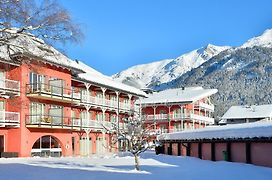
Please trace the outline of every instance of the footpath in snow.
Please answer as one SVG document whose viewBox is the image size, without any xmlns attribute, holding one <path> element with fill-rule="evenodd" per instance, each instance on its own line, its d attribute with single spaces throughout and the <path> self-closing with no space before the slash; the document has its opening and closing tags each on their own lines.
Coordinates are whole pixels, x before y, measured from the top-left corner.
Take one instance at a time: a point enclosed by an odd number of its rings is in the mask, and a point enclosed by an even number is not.
<svg viewBox="0 0 272 180">
<path fill-rule="evenodd" d="M 146 152 L 140 157 L 141 171 L 134 170 L 134 158 L 130 156 L 124 155 L 93 156 L 88 158 L 84 157 L 50 158 L 22 158 L 0 159 L 0 177 L 6 180 L 14 180 L 18 179 L 23 180 L 35 180 L 39 179 L 48 180 L 46 179 L 55 180 L 63 179 L 68 180 L 72 179 L 79 180 L 105 179 L 120 180 L 124 179 L 131 180 L 135 179 L 164 180 L 169 179 L 173 180 L 177 179 L 192 180 L 211 180 L 215 179 L 226 180 L 244 180 L 272 180 L 272 168 L 261 167 L 247 164 L 223 162 L 216 162 L 206 161 L 191 157 L 181 157 L 162 155 L 156 155 L 152 152 Z"/>
</svg>

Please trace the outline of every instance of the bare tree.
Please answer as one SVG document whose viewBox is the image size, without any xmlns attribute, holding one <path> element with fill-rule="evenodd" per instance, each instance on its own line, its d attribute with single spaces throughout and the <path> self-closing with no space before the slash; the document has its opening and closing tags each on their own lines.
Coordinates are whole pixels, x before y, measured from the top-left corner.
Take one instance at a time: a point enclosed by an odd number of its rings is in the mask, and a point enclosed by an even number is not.
<svg viewBox="0 0 272 180">
<path fill-rule="evenodd" d="M 8 39 L 13 37 L 19 34 L 24 32 L 25 34 L 30 33 L 34 35 L 39 38 L 44 39 L 47 43 L 51 43 L 56 41 L 64 43 L 68 41 L 78 43 L 83 39 L 83 34 L 80 28 L 80 26 L 73 21 L 69 12 L 56 1 L 54 0 L 39 0 L 41 1 L 33 0 L 0 0 L 0 44 L 6 44 Z"/>
<path fill-rule="evenodd" d="M 120 141 L 124 141 L 128 144 L 127 150 L 134 156 L 135 162 L 135 169 L 139 171 L 140 170 L 139 155 L 149 149 L 153 148 L 155 145 L 152 140 L 152 134 L 150 130 L 150 128 L 144 126 L 144 121 L 142 121 L 138 114 L 134 113 L 128 118 L 123 121 L 127 124 L 126 129 L 125 129 L 121 131 L 118 127 L 118 125 L 113 123 L 112 125 L 112 129 L 108 129 L 106 126 L 107 131 L 112 133 L 113 134 L 115 133 L 117 137 L 112 143 L 115 144 Z"/>
</svg>

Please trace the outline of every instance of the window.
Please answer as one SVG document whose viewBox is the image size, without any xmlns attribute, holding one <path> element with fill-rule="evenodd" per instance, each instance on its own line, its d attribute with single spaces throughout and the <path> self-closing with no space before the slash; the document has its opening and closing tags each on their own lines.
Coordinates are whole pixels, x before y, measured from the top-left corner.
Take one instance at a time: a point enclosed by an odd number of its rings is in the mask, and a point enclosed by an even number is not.
<svg viewBox="0 0 272 180">
<path fill-rule="evenodd" d="M 32 102 L 30 106 L 30 123 L 36 123 L 41 122 L 39 121 L 43 118 L 45 110 L 45 104 L 38 103 L 34 103 Z"/>
<path fill-rule="evenodd" d="M 96 92 L 96 96 L 97 98 L 101 98 L 102 99 L 103 98 L 103 94 L 100 92 Z"/>
<path fill-rule="evenodd" d="M 49 80 L 49 84 L 51 92 L 57 94 L 63 94 L 64 80 L 56 78 L 50 78 Z"/>
<path fill-rule="evenodd" d="M 40 123 L 50 123 L 55 124 L 57 125 L 62 123 L 63 115 L 63 106 L 50 105 L 46 105 L 46 104 L 32 102 L 30 106 L 30 122 L 31 124 Z"/>
<path fill-rule="evenodd" d="M 117 102 L 117 97 L 113 95 L 111 95 L 110 98 L 110 100 L 115 102 L 116 100 Z"/>
<path fill-rule="evenodd" d="M 46 157 L 50 156 L 55 157 L 60 157 L 62 152 L 60 143 L 58 141 L 55 137 L 51 136 L 44 136 L 40 138 L 39 138 L 34 144 L 31 151 L 31 155 L 34 156 L 39 156 Z"/>
<path fill-rule="evenodd" d="M 100 92 L 96 92 L 96 103 L 99 104 L 103 104 L 104 102 L 103 98 L 103 94 Z"/>
<path fill-rule="evenodd" d="M 99 121 L 103 121 L 103 114 L 101 113 L 97 113 L 96 116 L 96 120 Z"/>
<path fill-rule="evenodd" d="M 80 118 L 85 120 L 88 119 L 92 119 L 92 112 L 89 112 L 89 118 L 88 115 L 87 111 L 82 111 L 80 114 Z"/>
<path fill-rule="evenodd" d="M 112 122 L 116 122 L 117 120 L 117 118 L 115 114 L 111 114 L 110 117 L 110 121 Z"/>
<path fill-rule="evenodd" d="M 76 114 L 75 110 L 71 110 L 71 118 L 74 119 L 76 118 Z"/>
<path fill-rule="evenodd" d="M 0 79 L 5 79 L 5 72 L 4 71 L 0 71 Z"/>
<path fill-rule="evenodd" d="M 167 110 L 161 110 L 160 109 L 159 114 L 167 114 L 166 111 Z"/>
<path fill-rule="evenodd" d="M 167 129 L 166 125 L 160 125 L 160 129 L 161 133 L 167 133 Z"/>
<path fill-rule="evenodd" d="M 88 98 L 87 89 L 81 89 L 81 93 L 82 99 L 83 102 L 87 102 L 88 100 Z"/>
<path fill-rule="evenodd" d="M 180 131 L 181 127 L 181 124 L 179 122 L 175 122 L 174 125 L 174 131 Z"/>
<path fill-rule="evenodd" d="M 31 72 L 29 76 L 29 82 L 31 89 L 31 91 L 38 91 L 45 90 L 45 76 L 43 75 L 38 74 Z"/>
<path fill-rule="evenodd" d="M 129 99 L 124 99 L 124 104 L 128 104 L 127 105 L 129 104 Z"/>
<path fill-rule="evenodd" d="M 0 111 L 5 111 L 5 101 L 0 101 Z"/>
<path fill-rule="evenodd" d="M 63 107 L 61 106 L 51 105 L 48 112 L 49 117 L 52 119 L 53 123 L 54 124 L 58 125 L 64 123 L 62 122 L 63 118 Z"/>
<path fill-rule="evenodd" d="M 173 113 L 173 117 L 176 118 L 180 118 L 181 114 L 181 109 L 179 107 L 178 109 L 174 109 Z"/>
</svg>

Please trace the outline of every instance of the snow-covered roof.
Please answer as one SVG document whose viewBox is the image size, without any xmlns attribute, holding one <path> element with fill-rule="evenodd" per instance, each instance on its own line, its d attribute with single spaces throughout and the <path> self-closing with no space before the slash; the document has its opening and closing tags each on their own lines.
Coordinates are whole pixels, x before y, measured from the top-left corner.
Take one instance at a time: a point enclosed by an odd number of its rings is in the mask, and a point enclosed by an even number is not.
<svg viewBox="0 0 272 180">
<path fill-rule="evenodd" d="M 88 81 L 92 83 L 98 84 L 105 87 L 111 88 L 125 92 L 126 92 L 139 96 L 146 97 L 146 93 L 145 93 L 139 89 L 133 87 L 119 82 L 115 81 L 111 78 L 101 73 L 90 67 L 82 62 L 79 61 L 75 62 L 74 60 L 74 65 L 79 69 L 87 73 L 82 73 L 78 74 L 78 76 L 80 79 Z"/>
<path fill-rule="evenodd" d="M 127 85 L 117 82 L 95 70 L 94 69 L 79 61 L 74 61 L 70 59 L 51 46 L 47 44 L 42 40 L 38 38 L 31 34 L 25 33 L 17 33 L 17 28 L 12 28 L 9 30 L 5 30 L 11 33 L 10 37 L 8 44 L 11 44 L 10 48 L 9 48 L 11 56 L 15 56 L 19 55 L 29 56 L 35 58 L 39 58 L 39 60 L 43 60 L 51 63 L 57 65 L 74 70 L 78 73 L 81 72 L 85 72 L 78 75 L 81 79 L 85 80 L 108 87 L 123 91 L 140 96 L 146 97 L 146 95 L 143 91 Z M 0 59 L 7 61 L 13 62 L 9 55 L 7 45 L 2 45 L 0 48 Z"/>
<path fill-rule="evenodd" d="M 32 57 L 36 57 L 42 60 L 67 68 L 72 69 L 76 69 L 73 65 L 72 60 L 67 57 L 51 46 L 47 44 L 42 40 L 29 33 L 16 33 L 16 28 L 11 28 L 9 32 L 10 34 L 11 32 L 10 37 L 7 43 L 3 45 L 0 46 L 0 58 L 6 60 L 4 61 L 8 61 L 13 62 L 10 57 L 8 52 L 8 48 L 6 44 L 9 44 L 10 55 L 13 56 L 19 55 L 23 55 Z"/>
<path fill-rule="evenodd" d="M 223 115 L 222 119 L 246 119 L 257 118 L 261 118 L 272 117 L 272 104 L 268 104 L 266 105 L 261 105 L 243 106 L 233 106 Z"/>
<path fill-rule="evenodd" d="M 168 89 L 163 91 L 157 92 L 152 93 L 154 94 L 150 94 L 149 93 L 148 98 L 142 100 L 141 103 L 142 104 L 157 104 L 181 102 L 194 102 L 201 99 L 212 95 L 216 93 L 217 93 L 218 90 L 216 89 L 204 89 L 201 87 L 188 87 L 186 88 Z"/>
<path fill-rule="evenodd" d="M 211 139 L 228 139 L 249 138 L 255 138 L 268 137 L 272 137 L 272 122 L 256 122 L 252 123 L 248 123 L 231 125 L 220 126 L 214 127 L 208 127 L 201 129 L 191 130 L 179 132 L 164 134 L 158 136 L 158 140 L 190 140 Z"/>
</svg>

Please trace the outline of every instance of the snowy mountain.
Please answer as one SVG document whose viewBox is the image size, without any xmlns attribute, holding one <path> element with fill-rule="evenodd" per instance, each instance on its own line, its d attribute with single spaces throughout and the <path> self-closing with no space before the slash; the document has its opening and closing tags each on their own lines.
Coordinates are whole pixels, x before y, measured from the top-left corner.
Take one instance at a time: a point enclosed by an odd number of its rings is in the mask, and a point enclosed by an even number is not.
<svg viewBox="0 0 272 180">
<path fill-rule="evenodd" d="M 215 111 L 215 117 L 221 117 L 231 105 L 242 105 L 265 104 L 272 103 L 272 96 L 271 92 L 272 82 L 272 29 L 268 29 L 261 35 L 250 39 L 245 43 L 239 47 L 235 48 L 221 47 L 210 45 L 183 55 L 176 59 L 164 61 L 159 61 L 164 63 L 159 65 L 153 69 L 149 64 L 138 66 L 138 69 L 134 67 L 128 69 L 115 75 L 114 78 L 125 82 L 129 79 L 136 82 L 146 82 L 142 84 L 151 88 L 159 90 L 171 88 L 175 88 L 185 86 L 202 86 L 206 88 L 214 88 L 218 89 L 218 93 L 213 97 L 213 101 L 216 106 Z M 148 74 L 145 73 L 147 70 L 151 72 L 152 70 L 157 72 L 153 75 L 152 73 Z M 137 80 L 134 75 L 140 75 Z"/>
<path fill-rule="evenodd" d="M 174 88 L 184 86 L 202 86 L 206 88 L 214 88 L 218 89 L 218 93 L 212 98 L 216 106 L 215 111 L 215 115 L 220 117 L 233 105 L 243 105 L 266 104 L 272 103 L 272 96 L 271 92 L 272 82 L 272 48 L 257 46 L 244 48 L 238 48 L 226 51 L 219 54 L 197 68 L 196 68 L 170 83 L 166 84 L 165 86 Z"/>
<path fill-rule="evenodd" d="M 116 80 L 139 88 L 148 87 L 152 87 L 157 86 L 161 84 L 169 82 L 179 77 L 183 74 L 189 71 L 194 68 L 198 67 L 212 57 L 229 48 L 230 47 L 224 46 L 222 47 L 209 44 L 202 48 L 194 50 L 179 57 L 175 59 L 168 59 L 151 63 L 134 66 L 128 69 L 118 73 L 111 77 Z"/>
<path fill-rule="evenodd" d="M 257 46 L 268 47 L 272 48 L 272 29 L 268 29 L 261 35 L 250 39 L 245 43 L 240 47 L 243 48 Z"/>
</svg>

